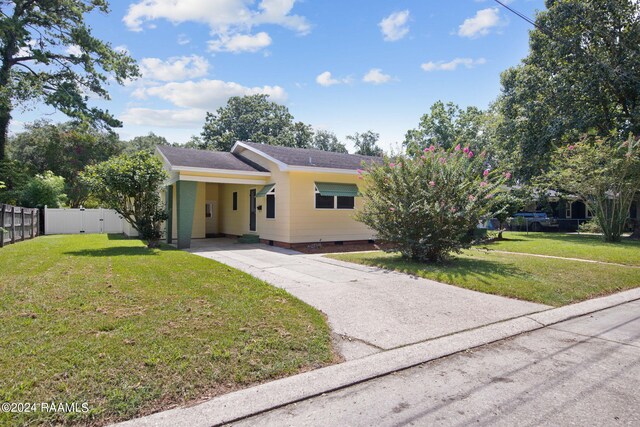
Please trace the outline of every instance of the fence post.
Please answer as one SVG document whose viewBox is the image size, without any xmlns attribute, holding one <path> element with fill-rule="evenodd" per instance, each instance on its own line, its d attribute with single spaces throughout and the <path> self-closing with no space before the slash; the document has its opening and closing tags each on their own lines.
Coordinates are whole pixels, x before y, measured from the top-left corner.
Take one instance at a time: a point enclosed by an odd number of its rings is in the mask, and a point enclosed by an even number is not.
<svg viewBox="0 0 640 427">
<path fill-rule="evenodd" d="M 21 222 L 21 239 L 19 240 L 24 241 L 25 239 L 25 215 L 24 208 L 20 208 L 21 212 L 20 214 Z"/>
<path fill-rule="evenodd" d="M 5 212 L 5 206 L 4 204 L 0 204 L 0 248 L 4 247 L 4 238 Z"/>
<path fill-rule="evenodd" d="M 11 209 L 11 242 L 12 244 L 15 243 L 15 206 L 12 206 Z"/>
<path fill-rule="evenodd" d="M 36 209 L 32 209 L 31 212 L 31 238 L 32 240 L 35 236 L 35 215 Z"/>
</svg>

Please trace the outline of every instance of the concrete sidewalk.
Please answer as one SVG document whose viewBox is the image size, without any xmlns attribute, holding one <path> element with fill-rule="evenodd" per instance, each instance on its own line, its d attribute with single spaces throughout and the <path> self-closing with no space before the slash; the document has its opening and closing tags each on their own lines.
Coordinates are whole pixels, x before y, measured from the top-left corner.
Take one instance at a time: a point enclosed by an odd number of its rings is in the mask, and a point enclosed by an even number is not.
<svg viewBox="0 0 640 427">
<path fill-rule="evenodd" d="M 351 391 L 358 393 L 374 381 L 389 381 L 389 374 L 407 372 L 429 362 L 450 360 L 446 369 L 437 371 L 437 375 L 410 382 L 416 386 L 421 382 L 427 389 L 417 396 L 413 389 L 405 390 L 408 398 L 422 398 L 435 408 L 422 411 L 417 403 L 412 414 L 407 413 L 402 423 L 444 423 L 445 419 L 438 410 L 442 407 L 456 407 L 453 401 L 472 396 L 476 390 L 473 373 L 451 386 L 458 386 L 459 394 L 438 395 L 433 387 L 440 387 L 443 392 L 447 390 L 446 372 L 454 376 L 470 362 L 462 357 L 473 349 L 551 326 L 572 319 L 640 300 L 640 288 L 613 295 L 517 318 L 439 338 L 418 343 L 312 371 L 220 396 L 203 403 L 186 408 L 178 408 L 118 424 L 122 427 L 173 426 L 206 427 L 250 419 L 249 424 L 258 423 L 327 425 L 328 420 L 357 425 L 379 424 L 377 416 L 387 407 L 383 400 L 392 401 L 389 394 L 394 388 L 379 391 L 378 399 L 364 399 L 366 409 L 350 406 Z M 517 371 L 515 363 L 533 365 L 545 360 L 544 351 L 553 353 L 554 347 L 566 341 L 568 349 L 582 336 L 587 349 L 593 335 L 604 341 L 618 341 L 619 346 L 638 345 L 638 310 L 640 303 L 636 302 L 625 311 L 626 320 L 620 322 L 618 316 L 608 323 L 591 322 L 589 318 L 561 325 L 555 328 L 574 335 L 562 337 L 549 332 L 537 339 L 538 351 L 524 349 L 516 355 L 507 354 L 494 360 L 495 350 L 488 346 L 487 355 L 476 363 L 475 369 L 485 368 L 486 375 L 492 374 L 490 382 L 510 384 L 512 375 Z M 592 382 L 579 376 L 581 360 L 574 357 L 572 364 L 575 368 L 570 374 L 558 373 L 575 379 L 585 392 L 577 398 L 607 386 L 606 379 L 616 380 L 623 375 L 637 375 L 640 358 L 638 352 L 617 359 L 614 351 L 624 352 L 618 347 L 614 348 L 599 348 L 595 357 L 608 357 L 612 364 L 621 366 L 615 375 L 595 373 L 599 381 L 594 388 Z M 511 398 L 509 393 L 520 393 L 521 400 L 538 390 L 525 384 L 518 390 L 486 387 L 491 397 L 507 407 L 519 405 L 520 400 Z M 554 388 L 531 414 L 548 416 L 558 410 L 553 408 L 575 384 L 568 382 L 566 387 Z M 500 410 L 494 406 L 477 406 L 468 414 L 461 408 L 463 418 L 451 417 L 462 425 L 480 420 L 474 414 L 482 414 L 483 424 L 491 424 L 487 421 Z M 543 389 L 549 384 L 562 385 L 555 376 L 541 378 L 533 369 L 529 378 L 535 380 L 538 388 Z M 610 407 L 625 413 L 625 417 L 635 417 L 638 412 L 630 413 L 625 402 Z M 400 401 L 390 411 L 399 413 L 410 407 L 411 403 Z M 302 418 L 288 419 L 289 415 L 297 416 L 294 403 L 306 409 Z M 347 418 L 356 413 L 366 416 L 368 410 L 375 416 L 370 419 Z M 328 408 L 326 412 L 316 410 L 319 399 Z M 502 418 L 503 425 L 513 425 L 516 419 Z M 627 391 L 635 393 L 639 385 L 636 380 Z M 588 405 L 597 403 L 600 397 L 585 401 Z M 329 408 L 328 401 L 339 402 L 337 406 Z M 426 417 L 432 413 L 438 415 L 432 419 Z M 616 393 L 610 388 L 607 397 Z M 595 370 L 602 365 L 592 364 Z M 396 424 L 393 419 L 385 424 Z M 447 356 L 462 354 L 452 358 Z"/>
<path fill-rule="evenodd" d="M 348 361 L 379 352 L 431 339 L 548 309 L 548 306 L 486 294 L 386 270 L 333 260 L 319 255 L 307 255 L 294 251 L 258 244 L 238 244 L 230 239 L 193 240 L 189 252 L 227 264 L 284 289 L 295 296 L 325 313 L 332 329 L 340 338 L 336 339 L 338 350 Z"/>
</svg>

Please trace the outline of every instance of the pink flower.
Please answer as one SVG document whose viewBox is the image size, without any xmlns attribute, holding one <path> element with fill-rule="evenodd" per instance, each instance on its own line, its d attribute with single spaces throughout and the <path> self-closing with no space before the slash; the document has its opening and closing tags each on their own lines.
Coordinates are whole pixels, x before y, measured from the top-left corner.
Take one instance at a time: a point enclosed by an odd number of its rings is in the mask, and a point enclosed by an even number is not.
<svg viewBox="0 0 640 427">
<path fill-rule="evenodd" d="M 423 155 L 422 154 L 421 159 L 425 160 L 427 158 Z"/>
<path fill-rule="evenodd" d="M 430 181 L 429 184 L 431 187 L 435 187 L 436 185 L 437 184 L 433 181 Z"/>
<path fill-rule="evenodd" d="M 428 150 L 428 151 L 433 152 L 435 151 L 435 146 L 433 145 L 431 145 Z"/>
<path fill-rule="evenodd" d="M 451 213 L 455 213 L 457 212 L 457 208 L 453 207 L 451 207 L 450 210 Z"/>
<path fill-rule="evenodd" d="M 483 176 L 486 177 L 489 175 L 490 171 L 487 169 L 483 172 Z"/>
<path fill-rule="evenodd" d="M 447 162 L 446 158 L 440 158 L 439 160 L 441 164 L 446 164 L 446 160 Z"/>
<path fill-rule="evenodd" d="M 485 197 L 485 199 L 490 199 L 494 196 L 491 194 L 487 194 Z"/>
<path fill-rule="evenodd" d="M 459 143 L 455 148 L 455 151 L 460 151 L 461 147 Z"/>
<path fill-rule="evenodd" d="M 463 150 L 464 153 L 468 153 L 470 151 L 469 147 L 465 147 Z"/>
<path fill-rule="evenodd" d="M 485 187 L 489 184 L 485 181 L 482 181 L 480 184 L 480 187 Z"/>
<path fill-rule="evenodd" d="M 474 155 L 475 154 L 471 151 L 469 151 L 468 154 L 468 158 L 472 158 Z"/>
<path fill-rule="evenodd" d="M 568 146 L 568 149 L 569 151 L 574 150 L 575 147 L 573 145 L 569 145 L 571 146 Z"/>
<path fill-rule="evenodd" d="M 395 163 L 389 163 L 389 167 L 392 168 L 396 167 L 395 166 Z"/>
<path fill-rule="evenodd" d="M 363 172 L 363 170 L 361 169 L 357 169 L 357 173 L 360 174 L 364 173 Z"/>
<path fill-rule="evenodd" d="M 506 172 L 504 175 L 505 178 L 507 179 L 511 179 L 512 175 L 510 172 Z"/>
<path fill-rule="evenodd" d="M 395 212 L 396 210 L 396 209 L 392 207 L 390 208 L 389 209 L 390 212 Z"/>
<path fill-rule="evenodd" d="M 477 198 L 473 195 L 469 195 L 468 198 L 469 201 L 475 201 L 476 199 Z"/>
</svg>

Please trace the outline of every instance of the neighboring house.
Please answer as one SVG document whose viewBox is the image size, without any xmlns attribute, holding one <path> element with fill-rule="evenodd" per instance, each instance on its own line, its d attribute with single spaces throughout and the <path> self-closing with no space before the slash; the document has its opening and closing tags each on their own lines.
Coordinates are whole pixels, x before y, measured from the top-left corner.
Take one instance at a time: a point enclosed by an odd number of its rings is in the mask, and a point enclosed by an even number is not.
<svg viewBox="0 0 640 427">
<path fill-rule="evenodd" d="M 228 236 L 255 235 L 264 243 L 285 247 L 295 247 L 321 242 L 359 242 L 373 240 L 374 232 L 352 217 L 363 202 L 358 190 L 359 176 L 357 171 L 365 163 L 381 162 L 381 158 L 305 149 L 283 147 L 247 142 L 237 142 L 229 153 L 158 146 L 156 150 L 170 176 L 164 196 L 170 217 L 167 223 L 166 236 L 169 243 L 176 239 L 179 248 L 189 248 L 192 239 L 224 235 Z"/>
</svg>

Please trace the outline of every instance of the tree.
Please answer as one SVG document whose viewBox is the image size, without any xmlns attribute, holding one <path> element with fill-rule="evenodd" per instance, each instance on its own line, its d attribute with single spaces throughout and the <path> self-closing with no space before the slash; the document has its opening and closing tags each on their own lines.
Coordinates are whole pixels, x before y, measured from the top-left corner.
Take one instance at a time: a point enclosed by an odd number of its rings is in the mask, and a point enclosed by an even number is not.
<svg viewBox="0 0 640 427">
<path fill-rule="evenodd" d="M 106 84 L 108 76 L 112 76 L 117 83 L 121 84 L 127 79 L 137 77 L 139 73 L 135 62 L 127 53 L 115 49 L 109 44 L 94 37 L 84 20 L 85 15 L 95 10 L 105 13 L 109 12 L 107 0 L 1 0 L 0 31 L 0 127 L 0 160 L 4 159 L 9 125 L 13 108 L 28 101 L 41 101 L 75 119 L 96 126 L 118 127 L 122 124 L 108 112 L 88 105 L 89 93 L 109 100 Z"/>
<path fill-rule="evenodd" d="M 477 147 L 484 146 L 481 139 L 485 134 L 484 129 L 486 120 L 485 113 L 476 107 L 468 107 L 463 110 L 457 105 L 450 102 L 445 105 L 442 101 L 438 101 L 430 107 L 430 112 L 421 117 L 418 129 L 409 130 L 406 134 L 403 144 L 406 148 L 407 152 L 415 155 L 419 153 L 426 147 L 432 145 L 441 146 L 447 150 L 459 144 L 464 146 L 472 144 Z"/>
<path fill-rule="evenodd" d="M 520 65 L 504 72 L 502 76 L 502 93 L 499 103 L 504 120 L 500 128 L 500 138 L 518 169 L 518 175 L 526 178 L 540 175 L 547 170 L 556 146 L 570 144 L 586 132 L 594 130 L 600 137 L 616 137 L 622 140 L 630 133 L 640 134 L 640 57 L 640 3 L 634 0 L 546 0 L 547 10 L 537 14 L 535 29 L 530 32 L 530 52 Z"/>
<path fill-rule="evenodd" d="M 252 96 L 232 97 L 228 100 L 227 105 L 218 109 L 215 114 L 208 112 L 206 118 L 204 127 L 201 136 L 206 148 L 221 151 L 229 151 L 236 141 L 249 141 L 274 145 L 282 145 L 286 138 L 287 133 L 293 125 L 293 117 L 285 106 L 269 101 L 267 94 L 257 94 Z"/>
<path fill-rule="evenodd" d="M 162 222 L 168 218 L 160 199 L 160 190 L 165 180 L 168 176 L 163 167 L 162 163 L 154 154 L 144 151 L 130 154 L 122 154 L 104 162 L 87 167 L 86 171 L 82 173 L 82 179 L 88 186 L 94 196 L 100 200 L 110 208 L 116 210 L 132 227 L 138 231 L 140 238 L 147 241 L 149 247 L 156 247 L 162 235 Z"/>
<path fill-rule="evenodd" d="M 338 141 L 338 139 L 334 133 L 329 131 L 323 130 L 318 130 L 315 134 L 312 145 L 312 148 L 327 151 L 342 153 L 348 153 L 346 146 Z"/>
<path fill-rule="evenodd" d="M 493 217 L 497 219 L 499 223 L 497 240 L 502 240 L 503 238 L 504 224 L 518 212 L 524 208 L 527 200 L 532 200 L 528 197 L 524 197 L 524 191 L 512 188 L 507 191 L 500 192 L 494 197 L 491 209 L 493 212 Z"/>
<path fill-rule="evenodd" d="M 447 259 L 451 253 L 456 253 L 470 245 L 475 227 L 480 219 L 491 214 L 492 198 L 502 190 L 502 186 L 508 176 L 497 170 L 487 170 L 484 156 L 475 154 L 467 147 L 463 149 L 459 146 L 449 150 L 431 145 L 421 156 L 399 156 L 394 160 L 385 159 L 384 164 L 369 166 L 363 174 L 364 184 L 362 192 L 365 200 L 362 207 L 356 214 L 356 218 L 377 232 L 379 239 L 393 244 L 393 250 L 401 253 L 403 257 L 421 262 L 439 262 Z"/>
<path fill-rule="evenodd" d="M 614 139 L 606 140 L 589 135 L 574 145 L 558 148 L 552 167 L 547 176 L 547 182 L 567 194 L 578 196 L 594 214 L 595 219 L 602 229 L 606 242 L 620 242 L 634 197 L 640 193 L 640 142 L 632 137 L 622 143 L 617 143 Z"/>
<path fill-rule="evenodd" d="M 355 154 L 370 156 L 375 156 L 379 157 L 383 155 L 384 151 L 377 144 L 379 140 L 379 134 L 369 130 L 362 133 L 357 133 L 357 132 L 353 135 L 347 136 L 347 139 L 353 142 L 356 149 Z"/>
<path fill-rule="evenodd" d="M 124 152 L 131 153 L 139 151 L 146 151 L 153 152 L 156 146 L 166 146 L 171 145 L 165 137 L 159 136 L 152 132 L 151 131 L 148 135 L 135 137 L 131 140 L 124 143 Z"/>
<path fill-rule="evenodd" d="M 65 188 L 64 178 L 60 176 L 56 176 L 52 171 L 47 171 L 43 174 L 38 174 L 33 177 L 22 190 L 20 194 L 20 204 L 25 207 L 36 208 L 41 208 L 46 206 L 53 208 L 57 208 L 63 205 L 68 197 L 64 194 Z"/>
<path fill-rule="evenodd" d="M 18 204 L 21 191 L 31 178 L 28 167 L 20 162 L 9 160 L 0 161 L 0 176 L 4 182 L 5 188 L 0 194 L 0 203 L 13 204 L 13 205 Z"/>
<path fill-rule="evenodd" d="M 302 122 L 296 122 L 291 126 L 290 126 L 285 134 L 286 136 L 281 140 L 279 145 L 283 145 L 298 148 L 309 148 L 312 144 L 314 136 L 313 127 Z"/>
<path fill-rule="evenodd" d="M 10 150 L 12 158 L 30 166 L 32 172 L 42 174 L 50 170 L 56 175 L 62 176 L 65 180 L 65 190 L 71 207 L 78 207 L 84 203 L 88 196 L 87 188 L 79 178 L 79 174 L 86 166 L 104 161 L 122 151 L 122 145 L 115 133 L 96 129 L 74 123 L 54 124 L 42 120 L 26 125 L 25 131 L 10 139 Z"/>
</svg>

